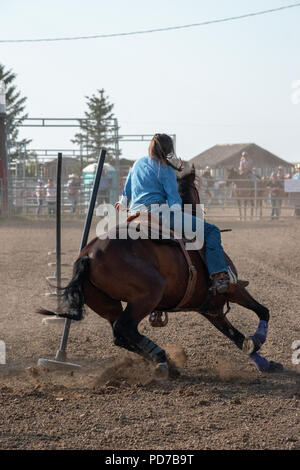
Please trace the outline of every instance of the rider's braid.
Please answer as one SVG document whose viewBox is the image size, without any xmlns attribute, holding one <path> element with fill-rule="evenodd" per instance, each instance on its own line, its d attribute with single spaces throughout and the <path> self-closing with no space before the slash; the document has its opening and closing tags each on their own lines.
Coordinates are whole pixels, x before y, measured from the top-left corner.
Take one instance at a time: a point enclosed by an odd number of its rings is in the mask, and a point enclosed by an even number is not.
<svg viewBox="0 0 300 470">
<path fill-rule="evenodd" d="M 163 160 L 165 157 L 165 155 L 162 148 L 161 144 L 159 140 L 160 134 L 156 134 L 154 135 L 155 149 L 156 153 L 159 158 L 159 159 Z"/>
</svg>

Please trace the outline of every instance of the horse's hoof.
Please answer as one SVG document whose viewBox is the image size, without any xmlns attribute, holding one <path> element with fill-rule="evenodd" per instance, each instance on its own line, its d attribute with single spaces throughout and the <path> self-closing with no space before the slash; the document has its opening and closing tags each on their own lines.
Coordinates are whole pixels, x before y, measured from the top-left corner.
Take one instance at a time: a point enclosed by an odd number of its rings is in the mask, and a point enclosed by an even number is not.
<svg viewBox="0 0 300 470">
<path fill-rule="evenodd" d="M 255 352 L 256 352 L 260 349 L 261 345 L 260 341 L 257 340 L 259 339 L 252 337 L 247 337 L 243 342 L 242 350 L 245 354 L 250 355 Z"/>
<path fill-rule="evenodd" d="M 155 378 L 159 380 L 167 380 L 169 377 L 169 370 L 168 363 L 166 363 L 168 362 L 158 363 L 155 369 Z"/>
<path fill-rule="evenodd" d="M 177 378 L 181 375 L 175 364 L 170 360 L 168 360 L 169 372 L 169 376 L 171 379 L 175 379 Z"/>
<path fill-rule="evenodd" d="M 266 371 L 266 372 L 271 373 L 278 373 L 283 371 L 284 369 L 283 365 L 280 363 L 275 362 L 270 360 L 269 367 Z"/>
</svg>

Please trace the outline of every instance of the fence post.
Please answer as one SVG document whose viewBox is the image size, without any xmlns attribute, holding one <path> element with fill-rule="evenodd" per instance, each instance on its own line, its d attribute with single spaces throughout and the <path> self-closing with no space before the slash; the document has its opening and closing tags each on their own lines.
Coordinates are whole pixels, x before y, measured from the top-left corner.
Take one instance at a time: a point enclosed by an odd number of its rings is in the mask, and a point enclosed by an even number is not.
<svg viewBox="0 0 300 470">
<path fill-rule="evenodd" d="M 5 122 L 6 118 L 5 106 L 3 104 L 0 108 L 0 176 L 2 179 L 2 199 L 1 197 L 2 203 L 2 215 L 7 218 L 8 215 L 8 166 L 7 157 L 6 134 L 6 126 Z"/>
<path fill-rule="evenodd" d="M 254 184 L 254 189 L 255 205 L 255 217 L 257 217 L 257 180 L 255 177 Z"/>
</svg>

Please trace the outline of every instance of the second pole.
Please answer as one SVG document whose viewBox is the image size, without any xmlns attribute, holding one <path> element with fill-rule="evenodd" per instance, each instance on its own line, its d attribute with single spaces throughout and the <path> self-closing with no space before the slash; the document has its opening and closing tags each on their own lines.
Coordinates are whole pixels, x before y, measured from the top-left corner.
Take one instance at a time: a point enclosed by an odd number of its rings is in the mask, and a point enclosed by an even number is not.
<svg viewBox="0 0 300 470">
<path fill-rule="evenodd" d="M 79 254 L 86 245 L 88 238 L 92 220 L 94 210 L 98 192 L 105 159 L 106 153 L 106 149 L 101 149 L 97 167 L 97 168 L 94 180 L 93 189 L 91 195 L 87 214 L 84 227 L 80 246 L 79 250 Z M 57 351 L 55 360 L 60 361 L 65 361 L 67 357 L 66 351 L 69 334 L 71 323 L 71 319 L 66 319 L 65 322 L 59 350 Z"/>
</svg>

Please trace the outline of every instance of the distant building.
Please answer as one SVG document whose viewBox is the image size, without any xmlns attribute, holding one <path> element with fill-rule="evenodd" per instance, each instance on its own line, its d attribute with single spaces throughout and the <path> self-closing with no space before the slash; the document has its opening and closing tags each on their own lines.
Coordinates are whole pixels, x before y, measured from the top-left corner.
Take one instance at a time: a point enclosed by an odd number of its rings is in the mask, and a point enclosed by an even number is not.
<svg viewBox="0 0 300 470">
<path fill-rule="evenodd" d="M 62 178 L 63 180 L 68 179 L 69 174 L 75 173 L 74 172 L 74 168 L 78 167 L 78 161 L 76 158 L 68 157 L 64 157 L 62 161 Z M 58 159 L 55 159 L 48 162 L 44 162 L 42 170 L 43 176 L 44 179 L 51 178 L 54 180 L 56 178 L 57 160 Z"/>
<path fill-rule="evenodd" d="M 240 144 L 230 144 L 216 145 L 201 153 L 190 160 L 189 159 L 189 164 L 194 164 L 196 169 L 202 170 L 208 165 L 212 170 L 216 177 L 224 177 L 227 168 L 234 168 L 238 169 L 242 152 L 247 152 L 249 158 L 253 161 L 253 165 L 256 169 L 257 173 L 263 176 L 268 176 L 281 165 L 285 173 L 291 173 L 294 167 L 294 165 L 280 158 L 259 146 L 254 143 L 242 143 Z"/>
</svg>

